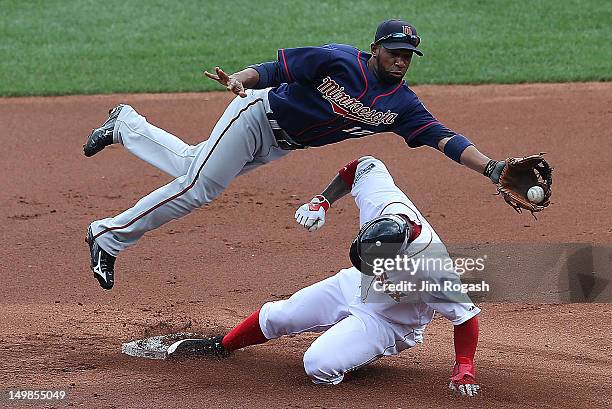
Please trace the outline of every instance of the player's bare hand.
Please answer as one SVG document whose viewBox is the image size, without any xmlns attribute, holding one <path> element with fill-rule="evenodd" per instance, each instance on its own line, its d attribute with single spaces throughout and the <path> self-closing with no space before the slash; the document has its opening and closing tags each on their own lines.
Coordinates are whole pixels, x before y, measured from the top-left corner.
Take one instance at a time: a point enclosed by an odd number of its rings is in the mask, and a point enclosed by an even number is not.
<svg viewBox="0 0 612 409">
<path fill-rule="evenodd" d="M 317 195 L 308 203 L 304 204 L 298 208 L 295 214 L 295 218 L 297 222 L 311 232 L 319 229 L 324 225 L 326 212 L 329 209 L 330 205 L 329 201 L 322 195 Z"/>
<path fill-rule="evenodd" d="M 245 89 L 241 81 L 234 75 L 229 75 L 223 71 L 220 67 L 215 67 L 215 75 L 207 71 L 204 71 L 204 75 L 210 79 L 216 81 L 222 85 L 226 87 L 226 89 L 241 97 L 246 97 Z"/>
</svg>

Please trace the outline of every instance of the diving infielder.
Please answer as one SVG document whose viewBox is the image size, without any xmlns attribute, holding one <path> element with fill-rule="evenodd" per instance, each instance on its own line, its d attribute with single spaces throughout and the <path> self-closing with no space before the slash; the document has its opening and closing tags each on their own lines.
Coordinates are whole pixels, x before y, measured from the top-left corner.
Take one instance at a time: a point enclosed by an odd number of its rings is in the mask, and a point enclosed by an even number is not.
<svg viewBox="0 0 612 409">
<path fill-rule="evenodd" d="M 449 387 L 463 395 L 475 396 L 480 388 L 475 379 L 474 357 L 478 340 L 478 316 L 480 309 L 473 304 L 467 295 L 455 299 L 440 291 L 427 291 L 405 299 L 380 288 L 374 299 L 369 299 L 372 292 L 376 293 L 376 285 L 364 292 L 376 280 L 393 281 L 393 277 L 362 275 L 359 270 L 369 275 L 363 265 L 369 250 L 385 245 L 399 249 L 397 253 L 409 257 L 441 257 L 448 257 L 445 247 L 434 230 L 416 207 L 395 184 L 386 167 L 380 160 L 367 156 L 348 164 L 342 168 L 323 193 L 298 209 L 295 215 L 297 222 L 309 229 L 318 229 L 324 224 L 326 212 L 335 201 L 350 192 L 359 208 L 361 229 L 351 246 L 350 257 L 354 267 L 344 269 L 331 277 L 300 290 L 285 300 L 266 303 L 223 337 L 219 336 L 201 340 L 192 345 L 192 350 L 202 354 L 224 357 L 234 350 L 280 337 L 305 332 L 324 332 L 306 351 L 303 360 L 306 373 L 317 384 L 339 384 L 347 374 L 384 356 L 394 355 L 423 341 L 424 330 L 437 311 L 454 324 L 454 343 L 456 356 Z M 427 275 L 434 278 L 439 272 L 428 271 Z M 452 281 L 460 282 L 455 272 Z M 390 259 L 396 254 L 386 254 Z"/>
<path fill-rule="evenodd" d="M 121 144 L 136 156 L 172 176 L 175 180 L 143 197 L 131 208 L 115 216 L 95 221 L 90 225 L 86 239 L 90 247 L 92 272 L 103 288 L 110 289 L 114 283 L 114 260 L 121 251 L 134 244 L 146 233 L 174 219 L 182 217 L 218 196 L 236 176 L 286 155 L 293 150 L 321 146 L 383 132 L 396 132 L 413 148 L 426 145 L 444 152 L 450 158 L 497 181 L 504 162 L 491 160 L 477 150 L 467 138 L 446 128 L 429 112 L 403 80 L 414 54 L 423 55 L 418 48 L 421 39 L 412 25 L 402 20 L 388 20 L 379 25 L 369 53 L 341 44 L 278 50 L 278 61 L 254 65 L 229 76 L 217 67 L 215 74 L 204 73 L 239 96 L 231 102 L 215 126 L 208 140 L 194 146 L 188 145 L 175 136 L 151 124 L 128 105 L 120 105 L 110 111 L 110 117 L 89 135 L 83 150 L 86 156 L 94 155 L 112 143 Z"/>
</svg>

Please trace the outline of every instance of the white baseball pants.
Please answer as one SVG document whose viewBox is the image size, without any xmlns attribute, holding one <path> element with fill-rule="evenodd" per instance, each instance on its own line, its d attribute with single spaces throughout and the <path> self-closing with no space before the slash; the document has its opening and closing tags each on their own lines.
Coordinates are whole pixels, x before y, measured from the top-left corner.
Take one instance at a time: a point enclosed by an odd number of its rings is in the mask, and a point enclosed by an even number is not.
<svg viewBox="0 0 612 409">
<path fill-rule="evenodd" d="M 355 268 L 343 269 L 335 275 L 298 291 L 288 299 L 264 304 L 260 310 L 259 323 L 264 336 L 269 339 L 306 332 L 324 332 L 307 350 L 303 359 L 305 371 L 315 384 L 337 384 L 342 382 L 346 373 L 373 362 L 382 356 L 397 355 L 401 350 L 411 347 L 422 340 L 422 329 L 414 329 L 391 324 L 375 314 L 368 313 L 366 304 L 361 303 L 359 290 L 360 274 Z"/>
</svg>

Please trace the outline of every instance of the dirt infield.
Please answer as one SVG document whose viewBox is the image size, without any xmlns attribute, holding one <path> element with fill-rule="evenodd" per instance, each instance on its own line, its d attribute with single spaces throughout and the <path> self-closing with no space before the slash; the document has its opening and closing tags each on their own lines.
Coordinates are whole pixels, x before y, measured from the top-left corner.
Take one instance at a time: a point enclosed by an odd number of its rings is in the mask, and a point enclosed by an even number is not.
<svg viewBox="0 0 612 409">
<path fill-rule="evenodd" d="M 114 145 L 93 158 L 84 158 L 81 145 L 90 129 L 105 119 L 105 110 L 119 102 L 128 102 L 152 122 L 193 143 L 204 140 L 231 97 L 227 94 L 127 95 L 0 99 L 1 232 L 0 259 L 0 373 L 1 407 L 42 407 L 7 401 L 8 389 L 67 389 L 69 400 L 45 405 L 97 408 L 180 408 L 283 407 L 301 408 L 390 407 L 602 408 L 612 406 L 612 304 L 568 304 L 482 303 L 480 343 L 476 358 L 483 395 L 474 401 L 460 400 L 445 390 L 453 358 L 451 324 L 438 317 L 428 328 L 423 345 L 360 370 L 351 381 L 332 388 L 312 385 L 303 372 L 302 355 L 315 335 L 283 339 L 241 351 L 228 360 L 147 361 L 121 355 L 120 343 L 149 335 L 182 331 L 217 333 L 228 329 L 265 301 L 287 297 L 298 289 L 330 275 L 348 264 L 347 249 L 357 227 L 357 210 L 349 198 L 334 206 L 323 230 L 313 235 L 297 227 L 292 217 L 296 207 L 320 190 L 340 165 L 366 153 L 383 159 L 396 180 L 426 215 L 447 243 L 587 243 L 612 244 L 611 164 L 612 83 L 557 85 L 415 87 L 417 93 L 442 122 L 471 138 L 482 151 L 495 158 L 545 151 L 554 167 L 553 206 L 536 221 L 529 214 L 517 215 L 496 196 L 492 184 L 428 148 L 412 150 L 396 135 L 381 135 L 298 152 L 237 179 L 217 201 L 150 234 L 118 258 L 115 289 L 104 292 L 90 274 L 88 248 L 84 241 L 87 225 L 94 219 L 110 216 L 132 205 L 137 199 L 171 179 Z M 532 254 L 522 254 L 523 259 L 538 258 L 536 245 Z"/>
</svg>

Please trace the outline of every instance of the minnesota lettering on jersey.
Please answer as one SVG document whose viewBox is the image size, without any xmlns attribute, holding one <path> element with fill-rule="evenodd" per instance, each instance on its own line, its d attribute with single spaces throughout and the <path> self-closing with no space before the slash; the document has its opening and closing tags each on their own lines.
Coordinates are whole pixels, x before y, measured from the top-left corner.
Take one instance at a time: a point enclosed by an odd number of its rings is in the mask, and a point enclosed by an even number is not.
<svg viewBox="0 0 612 409">
<path fill-rule="evenodd" d="M 316 89 L 321 93 L 323 98 L 330 102 L 334 113 L 338 114 L 350 119 L 371 125 L 376 126 L 383 124 L 391 126 L 399 114 L 388 111 L 384 113 L 371 108 L 364 105 L 359 99 L 355 98 L 344 92 L 344 87 L 340 86 L 337 82 L 329 77 L 324 78 L 322 84 Z"/>
</svg>

